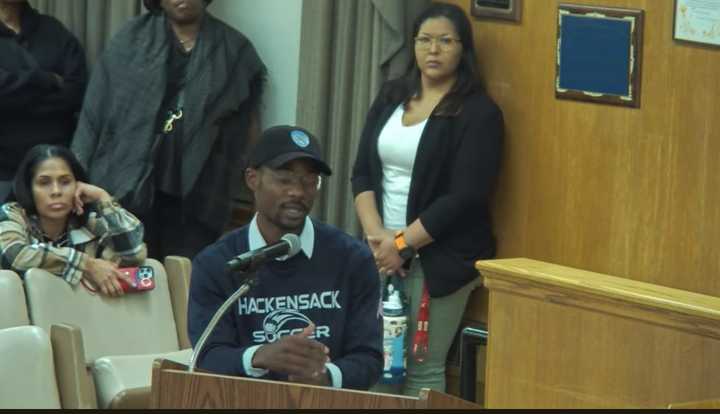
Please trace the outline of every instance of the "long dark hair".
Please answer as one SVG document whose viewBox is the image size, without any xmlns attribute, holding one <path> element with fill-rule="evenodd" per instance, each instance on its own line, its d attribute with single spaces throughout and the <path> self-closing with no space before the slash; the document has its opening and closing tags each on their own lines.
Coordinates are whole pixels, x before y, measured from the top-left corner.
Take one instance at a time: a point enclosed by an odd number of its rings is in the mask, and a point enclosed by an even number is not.
<svg viewBox="0 0 720 414">
<path fill-rule="evenodd" d="M 452 23 L 458 35 L 463 48 L 461 58 L 456 70 L 457 76 L 456 82 L 436 108 L 433 114 L 449 116 L 459 113 L 462 108 L 463 101 L 466 96 L 484 89 L 479 77 L 479 71 L 475 49 L 471 24 L 464 11 L 456 5 L 443 3 L 433 3 L 416 18 L 413 24 L 411 42 L 418 35 L 420 28 L 425 21 L 432 18 L 445 17 Z M 416 60 L 415 48 L 411 46 L 410 51 L 411 59 L 404 75 L 392 84 L 393 86 L 386 91 L 385 99 L 394 102 L 403 102 L 407 104 L 410 99 L 422 93 L 421 75 Z"/>
<path fill-rule="evenodd" d="M 29 214 L 37 214 L 37 211 L 32 190 L 33 180 L 39 165 L 46 160 L 53 158 L 58 158 L 64 160 L 69 167 L 77 181 L 87 182 L 87 175 L 85 170 L 75 156 L 68 148 L 55 145 L 43 145 L 35 145 L 25 156 L 17 170 L 13 184 L 13 194 L 9 197 L 18 202 L 23 209 Z M 80 221 L 84 221 L 82 217 Z"/>
</svg>

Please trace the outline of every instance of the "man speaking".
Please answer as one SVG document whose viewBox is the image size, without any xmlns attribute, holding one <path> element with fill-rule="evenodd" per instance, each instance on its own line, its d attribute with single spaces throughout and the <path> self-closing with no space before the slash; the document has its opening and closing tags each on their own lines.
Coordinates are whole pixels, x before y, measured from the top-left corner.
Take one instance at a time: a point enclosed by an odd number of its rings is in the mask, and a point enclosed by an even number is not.
<svg viewBox="0 0 720 414">
<path fill-rule="evenodd" d="M 336 228 L 307 217 L 321 186 L 321 175 L 331 176 L 331 169 L 322 159 L 317 141 L 308 131 L 298 127 L 280 126 L 266 130 L 251 154 L 250 165 L 245 174 L 247 185 L 254 192 L 256 213 L 250 224 L 232 232 L 197 255 L 193 261 L 188 316 L 189 334 L 194 347 L 216 310 L 243 284 L 242 276 L 226 271 L 241 255 L 282 241 L 285 234 L 296 234 L 300 240 L 299 252 L 270 260 L 257 268 L 257 284 L 222 317 L 198 357 L 198 367 L 217 373 L 356 389 L 368 389 L 379 379 L 382 369 L 382 320 L 380 312 L 380 281 L 370 250 L 362 243 Z"/>
</svg>

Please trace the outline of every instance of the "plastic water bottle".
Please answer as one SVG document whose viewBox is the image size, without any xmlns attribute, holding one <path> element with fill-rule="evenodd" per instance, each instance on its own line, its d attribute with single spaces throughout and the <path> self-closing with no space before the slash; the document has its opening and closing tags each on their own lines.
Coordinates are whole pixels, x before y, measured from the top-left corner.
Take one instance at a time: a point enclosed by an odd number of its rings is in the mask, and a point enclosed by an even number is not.
<svg viewBox="0 0 720 414">
<path fill-rule="evenodd" d="M 392 284 L 388 282 L 387 289 L 387 301 L 383 301 L 383 315 L 384 335 L 383 339 L 384 357 L 384 364 L 383 375 L 380 382 L 386 384 L 396 384 L 404 382 L 406 374 L 406 367 L 405 338 L 407 330 L 407 317 L 400 294 L 400 291 L 396 290 Z"/>
</svg>

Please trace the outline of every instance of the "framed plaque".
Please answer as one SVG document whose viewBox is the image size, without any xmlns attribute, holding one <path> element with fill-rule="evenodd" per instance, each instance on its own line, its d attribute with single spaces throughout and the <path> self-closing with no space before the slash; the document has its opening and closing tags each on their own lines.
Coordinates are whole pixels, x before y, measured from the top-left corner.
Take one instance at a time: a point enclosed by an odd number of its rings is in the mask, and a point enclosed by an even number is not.
<svg viewBox="0 0 720 414">
<path fill-rule="evenodd" d="M 643 23 L 644 11 L 635 10 L 560 4 L 558 10 L 557 51 L 555 92 L 557 98 L 578 100 L 634 107 L 640 107 L 642 43 Z"/>
<path fill-rule="evenodd" d="M 674 27 L 674 40 L 698 43 L 711 46 L 720 47 L 720 0 L 675 0 Z"/>
<path fill-rule="evenodd" d="M 473 17 L 480 18 L 499 19 L 519 22 L 521 17 L 522 0 L 471 0 L 471 13 Z"/>
</svg>

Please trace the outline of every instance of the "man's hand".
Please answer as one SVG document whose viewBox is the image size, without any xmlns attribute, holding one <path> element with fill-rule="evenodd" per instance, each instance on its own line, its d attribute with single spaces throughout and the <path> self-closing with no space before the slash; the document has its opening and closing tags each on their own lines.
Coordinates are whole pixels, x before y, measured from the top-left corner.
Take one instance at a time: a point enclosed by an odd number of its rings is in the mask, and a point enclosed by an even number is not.
<svg viewBox="0 0 720 414">
<path fill-rule="evenodd" d="M 329 378 L 324 364 L 330 360 L 328 356 L 329 350 L 325 345 L 309 337 L 315 331 L 315 325 L 311 324 L 298 334 L 285 336 L 274 343 L 263 345 L 255 352 L 251 365 L 256 368 L 265 369 L 275 372 L 287 374 L 291 381 L 324 385 L 329 385 Z"/>
</svg>

